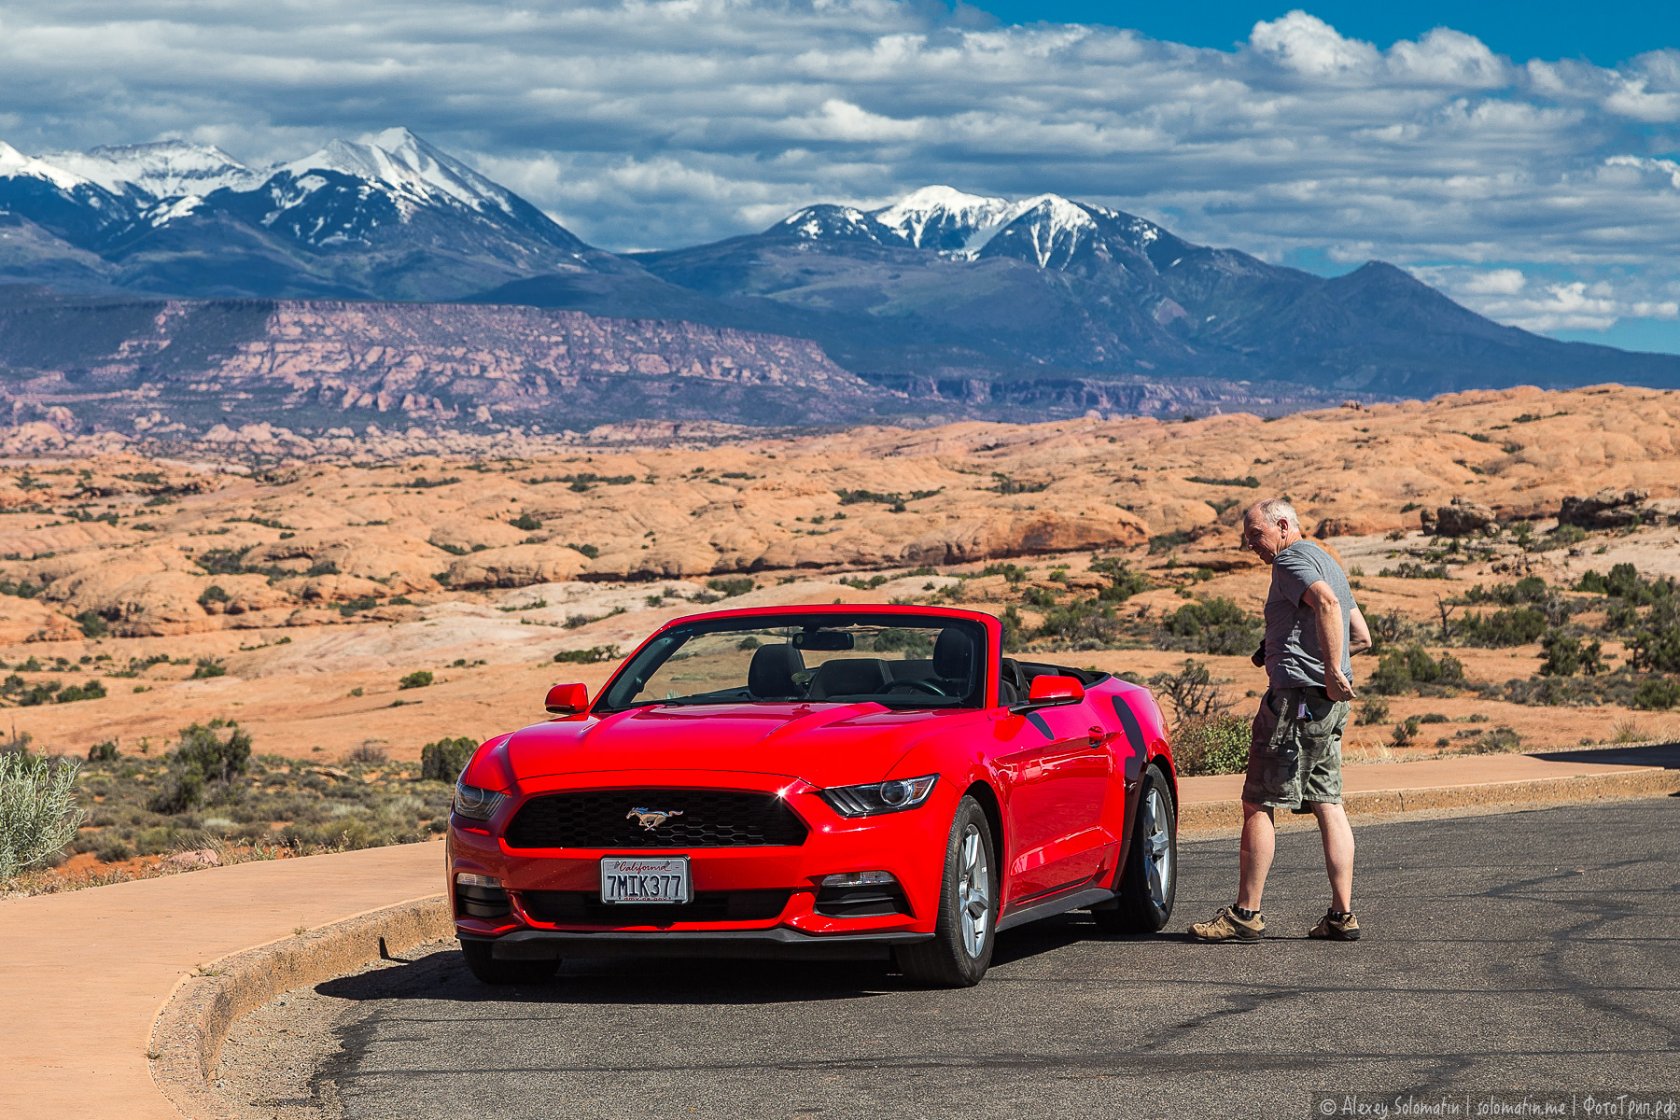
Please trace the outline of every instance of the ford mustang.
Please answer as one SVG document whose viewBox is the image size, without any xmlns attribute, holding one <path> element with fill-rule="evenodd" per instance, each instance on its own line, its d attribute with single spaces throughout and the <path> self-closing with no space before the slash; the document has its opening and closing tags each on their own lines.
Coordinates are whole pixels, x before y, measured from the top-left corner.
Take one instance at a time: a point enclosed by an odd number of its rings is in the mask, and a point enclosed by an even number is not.
<svg viewBox="0 0 1680 1120">
<path fill-rule="evenodd" d="M 982 612 L 910 605 L 835 605 L 726 610 L 673 619 L 623 661 L 594 699 L 577 683 L 550 688 L 547 721 L 483 742 L 459 776 L 447 838 L 447 880 L 458 939 L 471 972 L 487 984 L 545 980 L 563 957 L 627 953 L 757 955 L 774 952 L 890 955 L 909 981 L 932 986 L 970 986 L 986 973 L 999 931 L 1069 910 L 1088 909 L 1103 932 L 1158 931 L 1170 917 L 1176 886 L 1176 777 L 1160 711 L 1147 689 L 1100 672 L 1004 657 L 1001 623 Z"/>
</svg>

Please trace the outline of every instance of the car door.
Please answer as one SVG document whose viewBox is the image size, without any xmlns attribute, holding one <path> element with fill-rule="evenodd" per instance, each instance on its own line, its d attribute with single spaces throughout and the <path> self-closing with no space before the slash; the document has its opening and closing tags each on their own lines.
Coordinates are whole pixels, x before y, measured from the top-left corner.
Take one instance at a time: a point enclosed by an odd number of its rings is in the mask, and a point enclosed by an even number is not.
<svg viewBox="0 0 1680 1120">
<path fill-rule="evenodd" d="M 1105 803 L 1110 794 L 1114 764 L 1105 725 L 1084 702 L 1060 707 L 1047 707 L 1021 715 L 1005 713 L 997 728 L 1006 741 L 996 764 L 1004 784 L 1008 871 L 1005 903 L 1012 905 L 1085 883 L 1113 863 L 1106 861 L 1114 842 L 1106 826 Z"/>
</svg>

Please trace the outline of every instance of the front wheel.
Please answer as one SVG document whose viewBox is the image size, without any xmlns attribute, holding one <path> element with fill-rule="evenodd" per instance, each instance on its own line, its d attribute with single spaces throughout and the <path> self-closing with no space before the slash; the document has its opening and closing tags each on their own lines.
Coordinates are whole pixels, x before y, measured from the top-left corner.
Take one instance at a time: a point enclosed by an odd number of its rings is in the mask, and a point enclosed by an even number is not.
<svg viewBox="0 0 1680 1120">
<path fill-rule="evenodd" d="M 476 979 L 482 983 L 499 986 L 542 983 L 554 975 L 560 963 L 559 959 L 508 960 L 495 958 L 493 954 L 493 942 L 462 939 L 460 943 L 462 953 L 470 971 Z"/>
<path fill-rule="evenodd" d="M 989 822 L 979 804 L 967 795 L 958 805 L 948 839 L 936 929 L 931 940 L 895 949 L 897 968 L 912 982 L 929 986 L 955 988 L 975 985 L 989 968 L 995 942 L 998 874 L 995 868 L 995 847 Z"/>
<path fill-rule="evenodd" d="M 1152 932 L 1161 930 L 1170 918 L 1176 894 L 1177 867 L 1176 848 L 1176 817 L 1166 779 L 1157 768 L 1146 767 L 1139 803 L 1139 814 L 1119 883 L 1117 905 L 1111 908 L 1092 911 L 1097 924 L 1104 932 L 1127 933 Z"/>
</svg>

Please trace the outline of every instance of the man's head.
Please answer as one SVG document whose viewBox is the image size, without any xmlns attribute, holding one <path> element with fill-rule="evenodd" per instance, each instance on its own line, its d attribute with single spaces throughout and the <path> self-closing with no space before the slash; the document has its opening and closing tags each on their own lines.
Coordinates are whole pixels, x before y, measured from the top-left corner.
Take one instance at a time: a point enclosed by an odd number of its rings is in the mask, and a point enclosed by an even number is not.
<svg viewBox="0 0 1680 1120">
<path fill-rule="evenodd" d="M 1256 503 L 1246 510 L 1243 517 L 1243 544 L 1267 563 L 1272 563 L 1280 552 L 1303 537 L 1298 515 L 1290 502 L 1283 498 L 1269 498 Z"/>
</svg>

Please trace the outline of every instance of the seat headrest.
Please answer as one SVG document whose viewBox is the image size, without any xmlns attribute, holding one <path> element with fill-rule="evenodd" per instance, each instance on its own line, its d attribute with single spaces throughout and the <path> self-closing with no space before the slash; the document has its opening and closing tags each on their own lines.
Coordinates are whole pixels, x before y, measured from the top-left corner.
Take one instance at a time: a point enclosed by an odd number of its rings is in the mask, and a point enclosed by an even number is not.
<svg viewBox="0 0 1680 1120">
<path fill-rule="evenodd" d="M 809 696 L 814 700 L 836 696 L 876 694 L 885 691 L 889 684 L 884 663 L 877 658 L 847 658 L 827 661 L 817 669 L 810 683 Z"/>
<path fill-rule="evenodd" d="M 940 631 L 934 647 L 933 658 L 934 671 L 939 677 L 951 680 L 969 681 L 976 653 L 974 640 L 966 631 L 957 627 L 948 627 Z"/>
<path fill-rule="evenodd" d="M 805 668 L 801 653 L 789 643 L 763 644 L 755 650 L 749 666 L 748 681 L 748 693 L 755 698 L 801 698 L 802 692 L 793 675 Z"/>
</svg>

